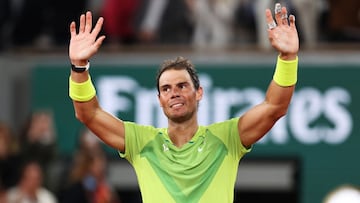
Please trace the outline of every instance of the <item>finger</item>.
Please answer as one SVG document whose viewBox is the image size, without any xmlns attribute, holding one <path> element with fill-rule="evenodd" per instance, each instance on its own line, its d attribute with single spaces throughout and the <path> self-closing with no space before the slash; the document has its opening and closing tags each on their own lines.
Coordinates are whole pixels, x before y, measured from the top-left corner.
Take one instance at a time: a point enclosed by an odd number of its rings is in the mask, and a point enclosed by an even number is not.
<svg viewBox="0 0 360 203">
<path fill-rule="evenodd" d="M 272 23 L 270 22 L 274 21 L 272 14 L 270 9 L 266 9 L 265 13 L 266 17 L 266 22 L 268 23 Z"/>
<path fill-rule="evenodd" d="M 270 30 L 276 27 L 276 24 L 274 20 L 270 9 L 266 9 L 265 13 L 266 17 L 266 21 L 268 26 L 268 30 L 269 28 Z"/>
<path fill-rule="evenodd" d="M 102 17 L 100 17 L 97 22 L 92 32 L 92 35 L 93 33 L 96 37 L 100 32 L 103 24 L 104 18 Z"/>
<path fill-rule="evenodd" d="M 86 18 L 85 31 L 86 33 L 90 33 L 92 28 L 92 13 L 89 11 L 87 11 L 86 14 Z"/>
<path fill-rule="evenodd" d="M 274 12 L 275 19 L 277 24 L 281 24 L 281 16 L 282 8 L 280 3 L 276 3 L 275 5 Z"/>
<path fill-rule="evenodd" d="M 80 20 L 79 33 L 81 33 L 85 31 L 85 16 L 83 13 L 80 17 Z"/>
<path fill-rule="evenodd" d="M 289 25 L 288 16 L 287 10 L 286 7 L 283 7 L 281 10 L 281 16 L 280 14 L 281 22 L 284 26 L 285 25 Z"/>
<path fill-rule="evenodd" d="M 99 48 L 103 42 L 105 38 L 105 36 L 103 35 L 101 36 L 95 41 L 94 46 L 97 48 L 95 49 L 99 49 Z"/>
<path fill-rule="evenodd" d="M 71 37 L 74 37 L 76 34 L 76 25 L 74 21 L 72 21 L 70 25 L 70 33 Z"/>
<path fill-rule="evenodd" d="M 289 18 L 290 27 L 296 27 L 295 24 L 295 16 L 294 15 L 290 15 Z"/>
</svg>

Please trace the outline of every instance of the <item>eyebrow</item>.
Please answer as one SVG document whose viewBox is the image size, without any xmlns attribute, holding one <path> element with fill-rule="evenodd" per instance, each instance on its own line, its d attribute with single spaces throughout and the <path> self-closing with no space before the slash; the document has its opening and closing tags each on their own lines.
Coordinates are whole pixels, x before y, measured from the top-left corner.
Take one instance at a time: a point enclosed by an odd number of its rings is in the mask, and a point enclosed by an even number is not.
<svg viewBox="0 0 360 203">
<path fill-rule="evenodd" d="M 183 81 L 185 82 L 180 82 L 174 85 L 179 86 L 180 85 L 191 84 L 187 81 Z M 167 88 L 165 87 L 170 87 L 171 85 L 170 84 L 167 84 L 160 86 L 160 89 Z"/>
<path fill-rule="evenodd" d="M 161 88 L 159 89 L 163 89 L 167 87 L 171 87 L 170 86 L 169 84 L 166 84 L 159 87 Z"/>
</svg>

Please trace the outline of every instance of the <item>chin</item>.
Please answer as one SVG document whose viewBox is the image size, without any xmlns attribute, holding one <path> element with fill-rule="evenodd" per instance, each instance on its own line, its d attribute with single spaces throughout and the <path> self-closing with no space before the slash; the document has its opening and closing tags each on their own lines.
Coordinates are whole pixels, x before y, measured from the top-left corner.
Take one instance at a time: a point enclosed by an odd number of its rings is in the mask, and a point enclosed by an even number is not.
<svg viewBox="0 0 360 203">
<path fill-rule="evenodd" d="M 180 123 L 191 119 L 191 115 L 190 114 L 187 114 L 183 115 L 173 115 L 168 117 L 169 119 L 170 120 L 177 123 Z"/>
</svg>

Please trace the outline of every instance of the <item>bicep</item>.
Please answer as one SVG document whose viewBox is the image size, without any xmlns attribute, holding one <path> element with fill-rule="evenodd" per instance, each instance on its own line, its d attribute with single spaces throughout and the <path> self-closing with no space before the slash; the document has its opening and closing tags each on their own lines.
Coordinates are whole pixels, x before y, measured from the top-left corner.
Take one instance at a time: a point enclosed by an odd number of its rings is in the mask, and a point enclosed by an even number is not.
<svg viewBox="0 0 360 203">
<path fill-rule="evenodd" d="M 274 114 L 270 111 L 275 111 L 275 107 L 273 107 L 269 104 L 264 102 L 260 104 L 250 109 L 250 110 L 240 117 L 238 124 L 239 133 L 240 139 L 242 143 L 245 147 L 249 147 L 264 136 L 272 127 L 279 118 L 273 116 Z"/>
<path fill-rule="evenodd" d="M 273 80 L 269 86 L 266 95 L 265 101 L 258 105 L 252 108 L 241 117 L 238 124 L 239 132 L 240 139 L 245 146 L 249 146 L 253 144 L 264 136 L 273 126 L 277 120 L 286 114 L 292 95 L 294 90 L 294 86 L 286 87 L 281 87 L 277 85 Z"/>
</svg>

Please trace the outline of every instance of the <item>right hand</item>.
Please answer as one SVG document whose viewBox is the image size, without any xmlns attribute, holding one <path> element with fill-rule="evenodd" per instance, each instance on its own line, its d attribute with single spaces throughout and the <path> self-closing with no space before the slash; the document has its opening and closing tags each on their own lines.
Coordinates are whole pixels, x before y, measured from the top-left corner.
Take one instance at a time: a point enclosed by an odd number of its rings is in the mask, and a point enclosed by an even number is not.
<svg viewBox="0 0 360 203">
<path fill-rule="evenodd" d="M 89 11 L 80 16 L 80 22 L 78 34 L 76 31 L 76 23 L 73 21 L 70 25 L 70 32 L 71 36 L 69 48 L 69 55 L 71 63 L 78 66 L 82 66 L 86 65 L 89 59 L 97 52 L 105 38 L 104 34 L 103 36 L 97 37 L 101 30 L 104 20 L 101 16 L 98 20 L 94 28 L 92 30 L 92 13 Z"/>
</svg>

